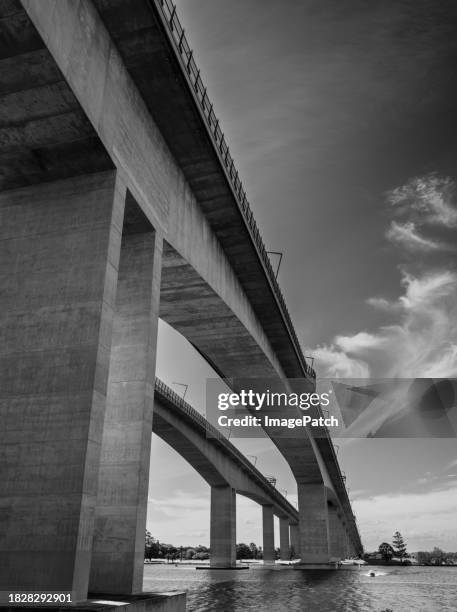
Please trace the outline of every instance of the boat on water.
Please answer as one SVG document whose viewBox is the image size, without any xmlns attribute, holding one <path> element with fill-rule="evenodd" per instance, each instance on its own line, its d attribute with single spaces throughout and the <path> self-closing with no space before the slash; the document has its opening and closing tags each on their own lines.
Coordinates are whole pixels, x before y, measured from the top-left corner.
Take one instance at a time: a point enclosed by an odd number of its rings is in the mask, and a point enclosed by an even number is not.
<svg viewBox="0 0 457 612">
<path fill-rule="evenodd" d="M 361 559 L 344 559 L 339 562 L 340 565 L 345 566 L 362 566 L 367 565 L 367 562 Z"/>
</svg>

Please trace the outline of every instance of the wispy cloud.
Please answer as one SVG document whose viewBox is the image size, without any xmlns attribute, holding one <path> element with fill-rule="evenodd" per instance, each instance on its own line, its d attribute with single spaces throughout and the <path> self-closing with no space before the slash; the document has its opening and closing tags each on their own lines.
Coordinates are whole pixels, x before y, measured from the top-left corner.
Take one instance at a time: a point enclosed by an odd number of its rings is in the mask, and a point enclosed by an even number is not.
<svg viewBox="0 0 457 612">
<path fill-rule="evenodd" d="M 431 173 L 424 176 L 411 178 L 406 184 L 387 192 L 386 197 L 388 203 L 397 209 L 397 213 L 412 216 L 414 220 L 422 225 L 431 224 L 457 228 L 457 192 L 455 182 L 449 177 L 444 177 Z"/>
<path fill-rule="evenodd" d="M 446 251 L 455 250 L 454 245 L 447 242 L 442 236 L 437 238 L 436 233 L 451 229 L 457 228 L 457 188 L 455 182 L 449 177 L 443 177 L 433 173 L 420 177 L 414 177 L 401 186 L 386 193 L 386 201 L 390 208 L 401 221 L 392 220 L 385 237 L 393 243 L 411 252 L 417 252 L 428 253 L 442 250 Z M 431 231 L 434 236 L 429 236 Z"/>
<path fill-rule="evenodd" d="M 402 281 L 404 291 L 394 303 L 383 299 L 375 298 L 370 301 L 372 306 L 390 310 L 398 315 L 399 319 L 397 323 L 381 327 L 374 332 L 359 332 L 353 335 L 337 336 L 330 345 L 319 346 L 314 352 L 324 376 L 336 376 L 344 378 L 383 377 L 414 377 L 457 376 L 457 273 L 449 271 L 442 271 L 415 277 L 404 271 Z"/>
<path fill-rule="evenodd" d="M 455 250 L 445 240 L 435 236 L 431 238 L 424 233 L 427 228 L 439 226 L 446 229 L 457 228 L 457 188 L 452 178 L 429 174 L 422 177 L 415 177 L 403 185 L 386 193 L 386 203 L 389 210 L 395 209 L 395 215 L 403 217 L 400 221 L 392 219 L 385 237 L 408 253 L 415 252 L 417 259 L 401 267 L 401 292 L 397 299 L 389 300 L 382 296 L 370 296 L 365 302 L 371 307 L 388 313 L 394 317 L 394 323 L 371 330 L 358 331 L 352 334 L 336 336 L 331 343 L 317 347 L 314 351 L 322 376 L 354 378 L 373 377 L 434 377 L 457 376 L 457 270 L 448 263 L 440 268 L 427 264 L 427 255 L 432 252 Z M 419 271 L 413 273 L 411 269 L 420 262 Z"/>
<path fill-rule="evenodd" d="M 435 240 L 428 239 L 420 235 L 416 228 L 415 223 L 411 222 L 399 223 L 395 221 L 392 221 L 389 229 L 386 234 L 387 239 L 402 246 L 410 251 L 431 251 L 439 249 L 445 249 L 450 248 L 445 244 Z"/>
</svg>

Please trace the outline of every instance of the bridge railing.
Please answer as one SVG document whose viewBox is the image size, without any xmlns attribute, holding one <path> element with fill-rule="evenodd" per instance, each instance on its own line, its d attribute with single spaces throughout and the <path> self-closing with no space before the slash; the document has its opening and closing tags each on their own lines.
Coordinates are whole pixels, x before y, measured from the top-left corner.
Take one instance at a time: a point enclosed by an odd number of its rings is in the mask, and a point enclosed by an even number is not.
<svg viewBox="0 0 457 612">
<path fill-rule="evenodd" d="M 155 384 L 155 390 L 159 397 L 166 400 L 176 409 L 186 414 L 192 422 L 198 424 L 207 434 L 216 439 L 220 445 L 224 447 L 229 454 L 235 457 L 239 463 L 250 472 L 268 493 L 272 497 L 277 501 L 279 506 L 282 506 L 289 515 L 294 516 L 297 514 L 297 510 L 288 502 L 266 478 L 225 436 L 204 417 L 180 396 L 162 381 L 156 377 Z"/>
<path fill-rule="evenodd" d="M 251 209 L 243 186 L 217 117 L 214 112 L 213 105 L 209 98 L 193 56 L 193 51 L 189 45 L 183 28 L 176 13 L 176 7 L 171 0 L 152 0 L 159 9 L 167 26 L 182 66 L 191 85 L 215 147 L 224 168 L 239 208 L 246 223 L 260 259 L 266 272 L 269 282 L 278 303 L 283 319 L 288 330 L 300 362 L 305 373 L 312 378 L 316 377 L 314 369 L 306 362 L 288 310 L 282 293 L 278 283 L 260 233 Z"/>
</svg>

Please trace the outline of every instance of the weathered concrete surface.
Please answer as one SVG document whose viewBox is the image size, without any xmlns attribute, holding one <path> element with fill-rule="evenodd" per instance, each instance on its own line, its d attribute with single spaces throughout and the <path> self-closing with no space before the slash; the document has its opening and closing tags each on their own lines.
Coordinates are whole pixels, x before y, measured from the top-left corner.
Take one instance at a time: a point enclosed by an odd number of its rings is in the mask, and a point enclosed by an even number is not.
<svg viewBox="0 0 457 612">
<path fill-rule="evenodd" d="M 89 590 L 94 593 L 133 593 L 142 591 L 144 560 L 144 536 L 146 521 L 151 435 L 153 405 L 161 263 L 162 238 L 154 232 L 128 233 L 124 231 L 120 259 L 118 287 L 116 297 L 107 399 L 99 477 L 96 518 Z"/>
<path fill-rule="evenodd" d="M 298 484 L 298 499 L 300 522 L 299 520 L 300 543 L 300 556 L 302 564 L 327 564 L 330 559 L 327 490 L 325 486 L 321 484 Z"/>
<path fill-rule="evenodd" d="M 112 169 L 114 165 L 50 53 L 19 2 L 15 0 L 2 0 L 0 7 L 0 191 L 33 184 Z"/>
<path fill-rule="evenodd" d="M 114 164 L 128 175 L 128 187 L 155 228 L 162 228 L 166 222 L 170 187 L 174 180 L 176 170 L 175 164 L 158 129 L 130 77 L 92 2 L 85 0 L 25 0 L 21 3 L 51 54 L 57 66 Z"/>
<path fill-rule="evenodd" d="M 230 568 L 236 566 L 236 491 L 230 486 L 211 487 L 210 534 L 210 546 L 211 554 L 210 563 L 211 567 L 223 567 Z"/>
<path fill-rule="evenodd" d="M 274 531 L 274 518 L 273 507 L 270 505 L 262 505 L 262 522 L 263 544 L 263 564 L 275 564 L 275 554 Z"/>
<path fill-rule="evenodd" d="M 290 544 L 289 523 L 288 519 L 280 517 L 279 521 L 280 531 L 280 559 L 284 561 L 290 561 Z"/>
<path fill-rule="evenodd" d="M 42 589 L 73 590 L 79 598 L 86 598 L 92 540 L 99 460 L 106 392 L 112 321 L 122 227 L 123 205 L 122 190 L 115 188 L 115 174 L 109 173 L 59 181 L 11 191 L 0 194 L 0 262 L 3 281 L 0 297 L 0 327 L 3 341 L 0 347 L 0 411 L 2 438 L 0 449 L 1 482 L 0 491 L 0 590 Z"/>
</svg>

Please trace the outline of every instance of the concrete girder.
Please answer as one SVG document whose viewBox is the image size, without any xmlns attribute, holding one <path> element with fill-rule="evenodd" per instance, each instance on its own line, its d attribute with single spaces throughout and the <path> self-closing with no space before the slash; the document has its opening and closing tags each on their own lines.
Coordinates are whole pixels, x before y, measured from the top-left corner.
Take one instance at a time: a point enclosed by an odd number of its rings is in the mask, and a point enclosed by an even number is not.
<svg viewBox="0 0 457 612">
<path fill-rule="evenodd" d="M 182 456 L 208 483 L 212 487 L 230 486 L 240 494 L 249 498 L 259 504 L 271 504 L 277 516 L 295 518 L 288 515 L 287 510 L 275 502 L 232 458 L 221 451 L 211 438 L 199 432 L 177 415 L 173 413 L 157 399 L 155 400 L 152 430 Z"/>
</svg>

